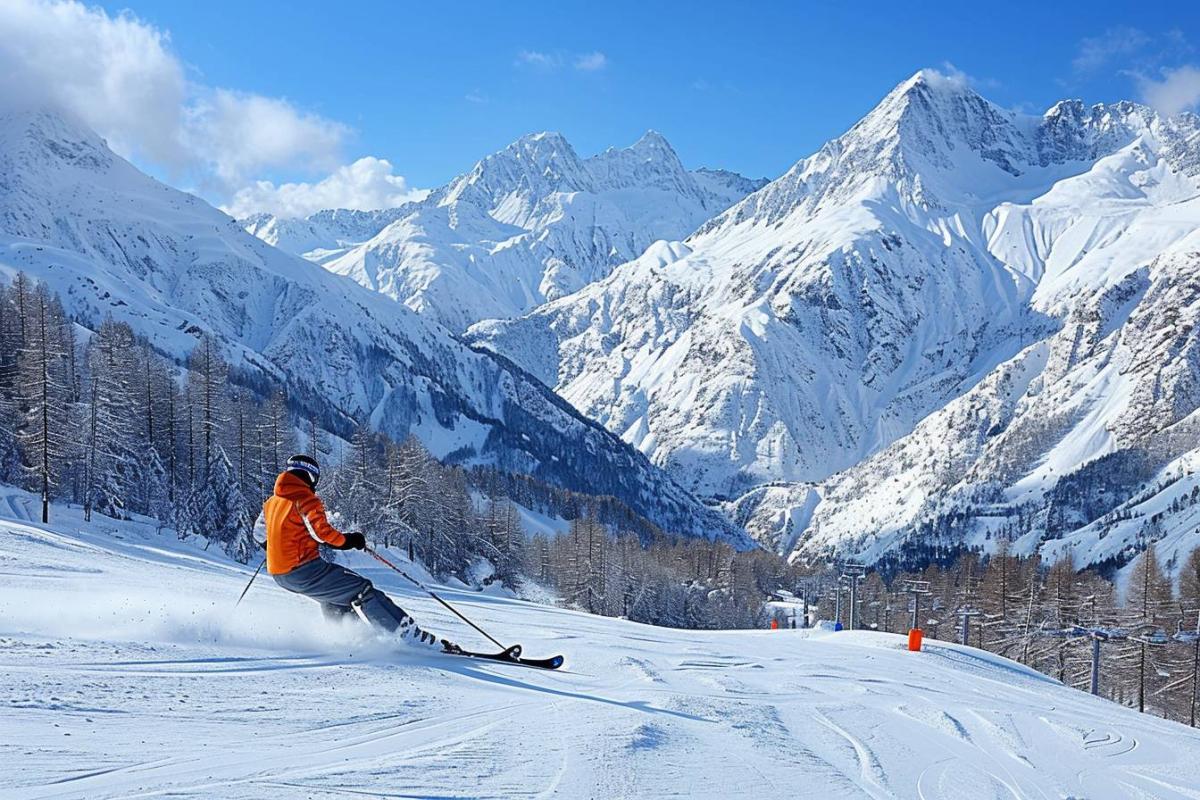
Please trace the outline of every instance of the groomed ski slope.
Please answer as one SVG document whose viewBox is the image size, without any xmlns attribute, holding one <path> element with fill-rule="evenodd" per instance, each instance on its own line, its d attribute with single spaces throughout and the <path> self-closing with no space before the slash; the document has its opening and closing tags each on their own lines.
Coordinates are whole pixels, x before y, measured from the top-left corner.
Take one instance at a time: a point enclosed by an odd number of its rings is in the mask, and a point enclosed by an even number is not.
<svg viewBox="0 0 1200 800">
<path fill-rule="evenodd" d="M 480 622 L 537 655 L 565 652 L 568 666 L 555 673 L 395 651 L 356 625 L 325 624 L 316 607 L 260 578 L 237 613 L 232 608 L 250 570 L 145 526 L 100 521 L 87 526 L 63 509 L 58 527 L 0 519 L 0 798 L 204 797 L 209 798 L 515 797 L 898 798 L 1200 798 L 1200 733 L 1088 697 L 995 656 L 942 643 L 910 655 L 898 636 L 866 633 L 671 631 L 451 588 L 445 594 Z M 432 601 L 407 590 L 355 552 L 347 560 L 393 592 L 423 623 L 472 645 L 484 644 Z M 25 514 L 24 497 L 0 495 L 0 515 Z"/>
</svg>

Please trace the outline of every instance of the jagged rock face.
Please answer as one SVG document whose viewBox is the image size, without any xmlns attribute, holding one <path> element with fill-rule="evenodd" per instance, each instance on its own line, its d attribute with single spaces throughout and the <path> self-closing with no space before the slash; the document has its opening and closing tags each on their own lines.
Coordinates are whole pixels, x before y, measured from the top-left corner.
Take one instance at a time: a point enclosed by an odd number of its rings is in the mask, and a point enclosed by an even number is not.
<svg viewBox="0 0 1200 800">
<path fill-rule="evenodd" d="M 378 214 L 351 234 L 318 218 L 329 211 L 300 221 L 258 217 L 242 220 L 247 230 L 402 303 L 458 332 L 484 318 L 518 315 L 547 300 L 564 296 L 606 275 L 616 265 L 635 257 L 656 239 L 685 237 L 701 223 L 766 183 L 723 171 L 687 171 L 663 136 L 651 131 L 629 148 L 613 149 L 582 160 L 563 136 L 554 132 L 529 135 L 487 158 L 422 201 Z"/>
<path fill-rule="evenodd" d="M 390 300 L 249 235 L 236 222 L 195 197 L 157 183 L 111 152 L 95 134 L 52 113 L 0 114 L 0 274 L 8 278 L 21 269 L 54 289 L 80 323 L 94 327 L 109 317 L 126 322 L 163 352 L 182 361 L 204 331 L 216 336 L 236 368 L 286 382 L 290 397 L 327 418 L 365 420 L 398 438 L 414 434 L 437 456 L 467 463 L 484 463 L 534 475 L 562 487 L 614 496 L 669 532 L 723 537 L 744 545 L 743 535 L 716 513 L 704 507 L 635 451 L 577 413 L 536 381 L 492 355 L 473 350 L 438 326 Z M 333 214 L 323 221 L 348 228 L 371 215 Z"/>
<path fill-rule="evenodd" d="M 926 419 L 909 436 L 828 482 L 796 554 L 808 558 L 852 551 L 874 559 L 895 552 L 905 544 L 926 547 L 982 546 L 1004 526 L 1015 526 L 1019 551 L 1074 552 L 1080 565 L 1112 557 L 1135 544 L 1139 531 L 1132 527 L 1098 547 L 1099 529 L 1093 522 L 1176 469 L 1178 459 L 1195 460 L 1200 424 L 1200 368 L 1195 331 L 1200 308 L 1200 251 L 1188 249 L 1162 256 L 1076 306 L 1061 329 L 997 368 L 975 387 Z M 1063 493 L 1085 475 L 1094 495 L 1086 504 Z M 1026 525 L 1014 521 L 1020 514 L 1031 517 Z"/>
<path fill-rule="evenodd" d="M 961 233 L 966 207 L 940 212 L 959 195 L 933 198 L 924 177 L 929 163 L 950 164 L 951 147 L 972 152 L 962 120 L 988 122 L 1002 113 L 971 94 L 938 90 L 917 78 L 893 92 L 870 117 L 777 180 L 706 224 L 686 242 L 687 254 L 660 265 L 651 253 L 574 296 L 546 305 L 520 320 L 480 325 L 470 335 L 525 365 L 583 411 L 619 433 L 700 493 L 730 498 L 765 480 L 821 480 L 896 438 L 958 390 L 960 384 L 1020 348 L 1025 326 L 1024 308 L 1033 287 Z M 952 137 L 951 146 L 929 147 L 932 136 Z M 981 168 L 1006 177 L 992 162 L 976 158 Z M 929 109 L 945 107 L 945 121 Z"/>
<path fill-rule="evenodd" d="M 514 320 L 481 322 L 468 337 L 515 360 L 701 494 L 731 500 L 750 490 L 753 500 L 731 506 L 767 543 L 809 555 L 857 548 L 872 533 L 884 544 L 863 550 L 879 557 L 900 542 L 884 535 L 884 509 L 900 514 L 897 530 L 910 531 L 947 492 L 992 504 L 1030 476 L 1045 451 L 1030 452 L 1030 444 L 1078 434 L 1089 442 L 1071 455 L 1076 465 L 1116 445 L 1077 430 L 1082 397 L 1116 392 L 1115 383 L 1099 389 L 1078 378 L 1061 384 L 1059 396 L 1045 388 L 1093 357 L 1084 352 L 1127 324 L 1122 316 L 1141 295 L 1138 273 L 1161 254 L 1185 251 L 1200 219 L 1196 174 L 1200 125 L 1192 114 L 1166 119 L 1139 105 L 1060 103 L 1038 118 L 998 108 L 963 86 L 924 72 L 897 87 L 869 116 L 775 181 L 706 223 L 684 243 L 658 246 L 595 284 Z M 1132 443 L 1123 420 L 1153 428 L 1188 406 L 1178 391 L 1145 398 L 1154 411 L 1130 410 L 1099 421 Z M 1030 385 L 1046 398 L 1027 416 L 1016 400 Z M 794 503 L 776 488 L 766 499 L 755 487 L 797 481 Z M 926 418 L 943 420 L 935 433 L 913 440 Z M 760 508 L 778 523 L 765 525 L 746 508 Z M 1178 386 L 1188 385 L 1189 362 L 1180 360 Z M 1165 385 L 1135 382 L 1132 396 Z M 821 502 L 813 510 L 807 486 L 816 483 Z M 913 485 L 891 486 L 900 471 Z"/>
</svg>

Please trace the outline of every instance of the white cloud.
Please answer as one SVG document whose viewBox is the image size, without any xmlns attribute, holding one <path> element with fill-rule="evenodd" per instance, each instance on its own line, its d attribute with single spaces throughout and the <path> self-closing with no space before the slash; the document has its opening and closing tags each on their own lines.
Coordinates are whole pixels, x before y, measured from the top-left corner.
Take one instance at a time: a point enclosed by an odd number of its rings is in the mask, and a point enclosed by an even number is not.
<svg viewBox="0 0 1200 800">
<path fill-rule="evenodd" d="M 1186 65 L 1173 69 L 1163 70 L 1161 80 L 1138 74 L 1135 78 L 1143 101 L 1163 114 L 1172 115 L 1185 111 L 1200 108 L 1200 67 L 1192 65 Z"/>
<path fill-rule="evenodd" d="M 1139 29 L 1127 26 L 1119 26 L 1107 30 L 1100 36 L 1085 38 L 1081 41 L 1076 56 L 1071 63 L 1077 73 L 1088 73 L 1096 70 L 1115 59 L 1135 53 L 1150 43 L 1151 37 Z"/>
<path fill-rule="evenodd" d="M 110 16 L 105 10 L 70 0 L 1 0 L 0 5 L 0 106 L 48 105 L 69 111 L 103 136 L 118 153 L 160 167 L 176 178 L 184 178 L 223 195 L 263 170 L 293 168 L 330 170 L 336 166 L 341 148 L 350 131 L 346 126 L 299 109 L 286 100 L 198 84 L 187 79 L 183 64 L 170 49 L 170 35 L 126 11 Z"/>
<path fill-rule="evenodd" d="M 549 52 L 533 50 L 521 50 L 516 54 L 515 65 L 529 67 L 550 71 L 554 71 L 568 64 L 577 70 L 590 72 L 604 69 L 608 64 L 607 56 L 601 51 L 573 54 L 561 52 Z"/>
<path fill-rule="evenodd" d="M 299 182 L 276 185 L 269 181 L 259 181 L 236 192 L 229 204 L 223 207 L 226 213 L 239 218 L 263 211 L 283 217 L 303 217 L 320 210 L 332 208 L 347 208 L 365 210 L 395 207 L 409 201 L 421 200 L 429 191 L 410 188 L 403 177 L 393 173 L 393 167 L 388 161 L 366 156 L 349 165 L 340 167 L 327 177 L 316 183 Z"/>
<path fill-rule="evenodd" d="M 960 90 L 969 88 L 977 90 L 995 88 L 1000 85 L 998 81 L 988 78 L 981 79 L 968 74 L 949 61 L 943 61 L 941 68 L 927 68 L 922 71 L 926 77 L 934 81 L 939 81 Z"/>
<path fill-rule="evenodd" d="M 190 156 L 182 140 L 183 113 L 188 90 L 182 65 L 168 49 L 169 36 L 125 12 L 111 18 L 100 8 L 88 8 L 76 2 L 42 2 L 38 0 L 6 0 L 0 4 L 0 100 L 6 105 L 54 105 L 70 111 L 109 140 L 110 145 L 125 155 L 139 155 L 176 170 L 187 166 Z"/>
<path fill-rule="evenodd" d="M 464 96 L 464 99 L 471 103 L 480 104 L 484 104 L 488 102 L 488 98 L 478 89 L 473 89 Z"/>
<path fill-rule="evenodd" d="M 538 51 L 522 50 L 517 55 L 517 63 L 532 66 L 549 69 L 556 68 L 561 62 L 559 58 L 555 55 Z"/>
<path fill-rule="evenodd" d="M 598 51 L 586 54 L 582 54 L 576 57 L 574 64 L 576 69 L 584 71 L 595 71 L 603 69 L 607 66 L 607 58 L 604 53 Z"/>
<path fill-rule="evenodd" d="M 185 140 L 195 154 L 210 164 L 220 183 L 229 186 L 236 185 L 257 171 L 301 164 L 310 169 L 331 170 L 337 163 L 342 143 L 351 131 L 346 126 L 297 109 L 286 100 L 218 88 L 196 100 L 186 111 Z"/>
<path fill-rule="evenodd" d="M 956 89 L 965 89 L 970 86 L 971 80 L 967 74 L 948 61 L 943 63 L 941 68 L 924 68 L 921 73 L 931 82 L 950 86 Z"/>
</svg>

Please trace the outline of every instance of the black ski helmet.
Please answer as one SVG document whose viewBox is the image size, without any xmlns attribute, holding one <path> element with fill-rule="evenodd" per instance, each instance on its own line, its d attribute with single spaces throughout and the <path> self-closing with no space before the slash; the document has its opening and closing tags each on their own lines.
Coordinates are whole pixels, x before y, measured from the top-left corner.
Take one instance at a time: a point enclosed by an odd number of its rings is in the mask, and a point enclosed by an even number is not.
<svg viewBox="0 0 1200 800">
<path fill-rule="evenodd" d="M 320 479 L 320 467 L 317 461 L 313 458 L 307 455 L 301 454 L 290 456 L 286 463 L 286 467 L 287 471 L 294 473 L 303 478 L 315 489 Z"/>
</svg>

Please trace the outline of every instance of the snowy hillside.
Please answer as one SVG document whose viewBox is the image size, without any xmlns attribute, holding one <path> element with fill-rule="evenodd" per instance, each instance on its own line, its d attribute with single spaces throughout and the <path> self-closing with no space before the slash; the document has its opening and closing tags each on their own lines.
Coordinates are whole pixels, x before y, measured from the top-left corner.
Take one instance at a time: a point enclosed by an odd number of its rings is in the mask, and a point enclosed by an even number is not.
<svg viewBox="0 0 1200 800">
<path fill-rule="evenodd" d="M 687 171 L 662 135 L 652 131 L 630 146 L 582 159 L 559 133 L 541 133 L 525 136 L 419 202 L 383 212 L 324 211 L 299 221 L 262 216 L 241 220 L 248 231 L 294 254 L 302 255 L 406 305 L 458 332 L 480 319 L 518 315 L 543 302 L 566 295 L 608 274 L 612 267 L 636 256 L 657 239 L 682 237 L 764 184 L 724 170 Z"/>
<path fill-rule="evenodd" d="M 533 475 L 558 486 L 613 496 L 668 531 L 744 540 L 723 518 L 699 504 L 631 448 L 581 416 L 535 381 L 489 354 L 473 351 L 438 325 L 377 294 L 267 244 L 243 231 L 236 222 L 197 198 L 154 181 L 111 152 L 95 134 L 52 113 L 7 113 L 0 121 L 0 277 L 22 270 L 60 294 L 70 313 L 93 330 L 108 317 L 125 322 L 167 355 L 183 361 L 204 331 L 217 337 L 235 365 L 260 386 L 269 381 L 286 384 L 291 398 L 322 419 L 365 420 L 399 440 L 413 433 L 438 457 L 468 463 L 486 463 Z"/>
<path fill-rule="evenodd" d="M 413 654 L 372 637 L 357 624 L 326 623 L 312 602 L 287 594 L 262 575 L 238 610 L 233 606 L 250 570 L 137 525 L 99 522 L 84 528 L 76 517 L 58 529 L 0 519 L 0 704 L 5 709 L 0 744 L 7 768 L 0 777 L 0 795 L 15 800 L 149 796 L 251 798 L 362 796 L 512 797 L 945 798 L 1194 798 L 1200 733 L 1069 689 L 1003 658 L 939 642 L 917 655 L 903 651 L 901 637 L 887 634 L 780 631 L 697 632 L 661 629 L 449 588 L 445 594 L 488 628 L 538 654 L 564 653 L 567 667 L 554 673 Z M 347 563 L 368 574 L 432 629 L 478 645 L 477 639 L 430 599 L 403 588 L 357 553 Z M 19 498 L 0 505 L 5 515 L 22 512 Z"/>
<path fill-rule="evenodd" d="M 1200 435 L 1197 345 L 1194 332 L 1200 310 L 1197 280 L 1200 252 L 1159 257 L 1090 301 L 1078 303 L 1060 331 L 1000 366 L 974 389 L 923 421 L 910 436 L 827 483 L 802 548 L 811 553 L 849 548 L 872 558 L 898 546 L 979 545 L 999 531 L 1018 538 L 1017 552 L 1041 551 L 1052 558 L 1069 552 L 1079 565 L 1127 560 L 1149 541 L 1158 541 L 1173 526 L 1183 535 L 1196 529 L 1186 518 L 1163 525 L 1151 518 L 1157 510 L 1172 515 L 1171 502 L 1191 485 L 1173 486 L 1155 512 L 1123 514 L 1178 480 L 1185 465 L 1195 462 Z M 1175 567 L 1197 546 L 1194 535 L 1177 537 L 1159 552 Z"/>
<path fill-rule="evenodd" d="M 1029 500 L 1028 487 L 1043 482 L 1046 489 L 1087 461 L 1119 448 L 1156 449 L 1143 481 L 1178 452 L 1178 444 L 1161 452 L 1153 434 L 1180 423 L 1200 402 L 1191 323 L 1193 252 L 1200 247 L 1200 120 L 1187 114 L 1168 120 L 1132 102 L 1086 108 L 1078 102 L 1061 102 L 1037 118 L 993 105 L 959 82 L 926 70 L 901 84 L 851 130 L 712 221 L 683 243 L 662 243 L 595 284 L 514 320 L 484 322 L 471 330 L 471 338 L 515 360 L 699 493 L 730 502 L 751 491 L 733 510 L 765 543 L 814 555 L 847 550 L 873 558 L 897 548 L 952 491 L 986 503 Z M 1084 525 L 1110 509 L 1091 503 L 1076 522 Z M 794 482 L 794 488 L 762 494 L 755 487 Z"/>
</svg>

